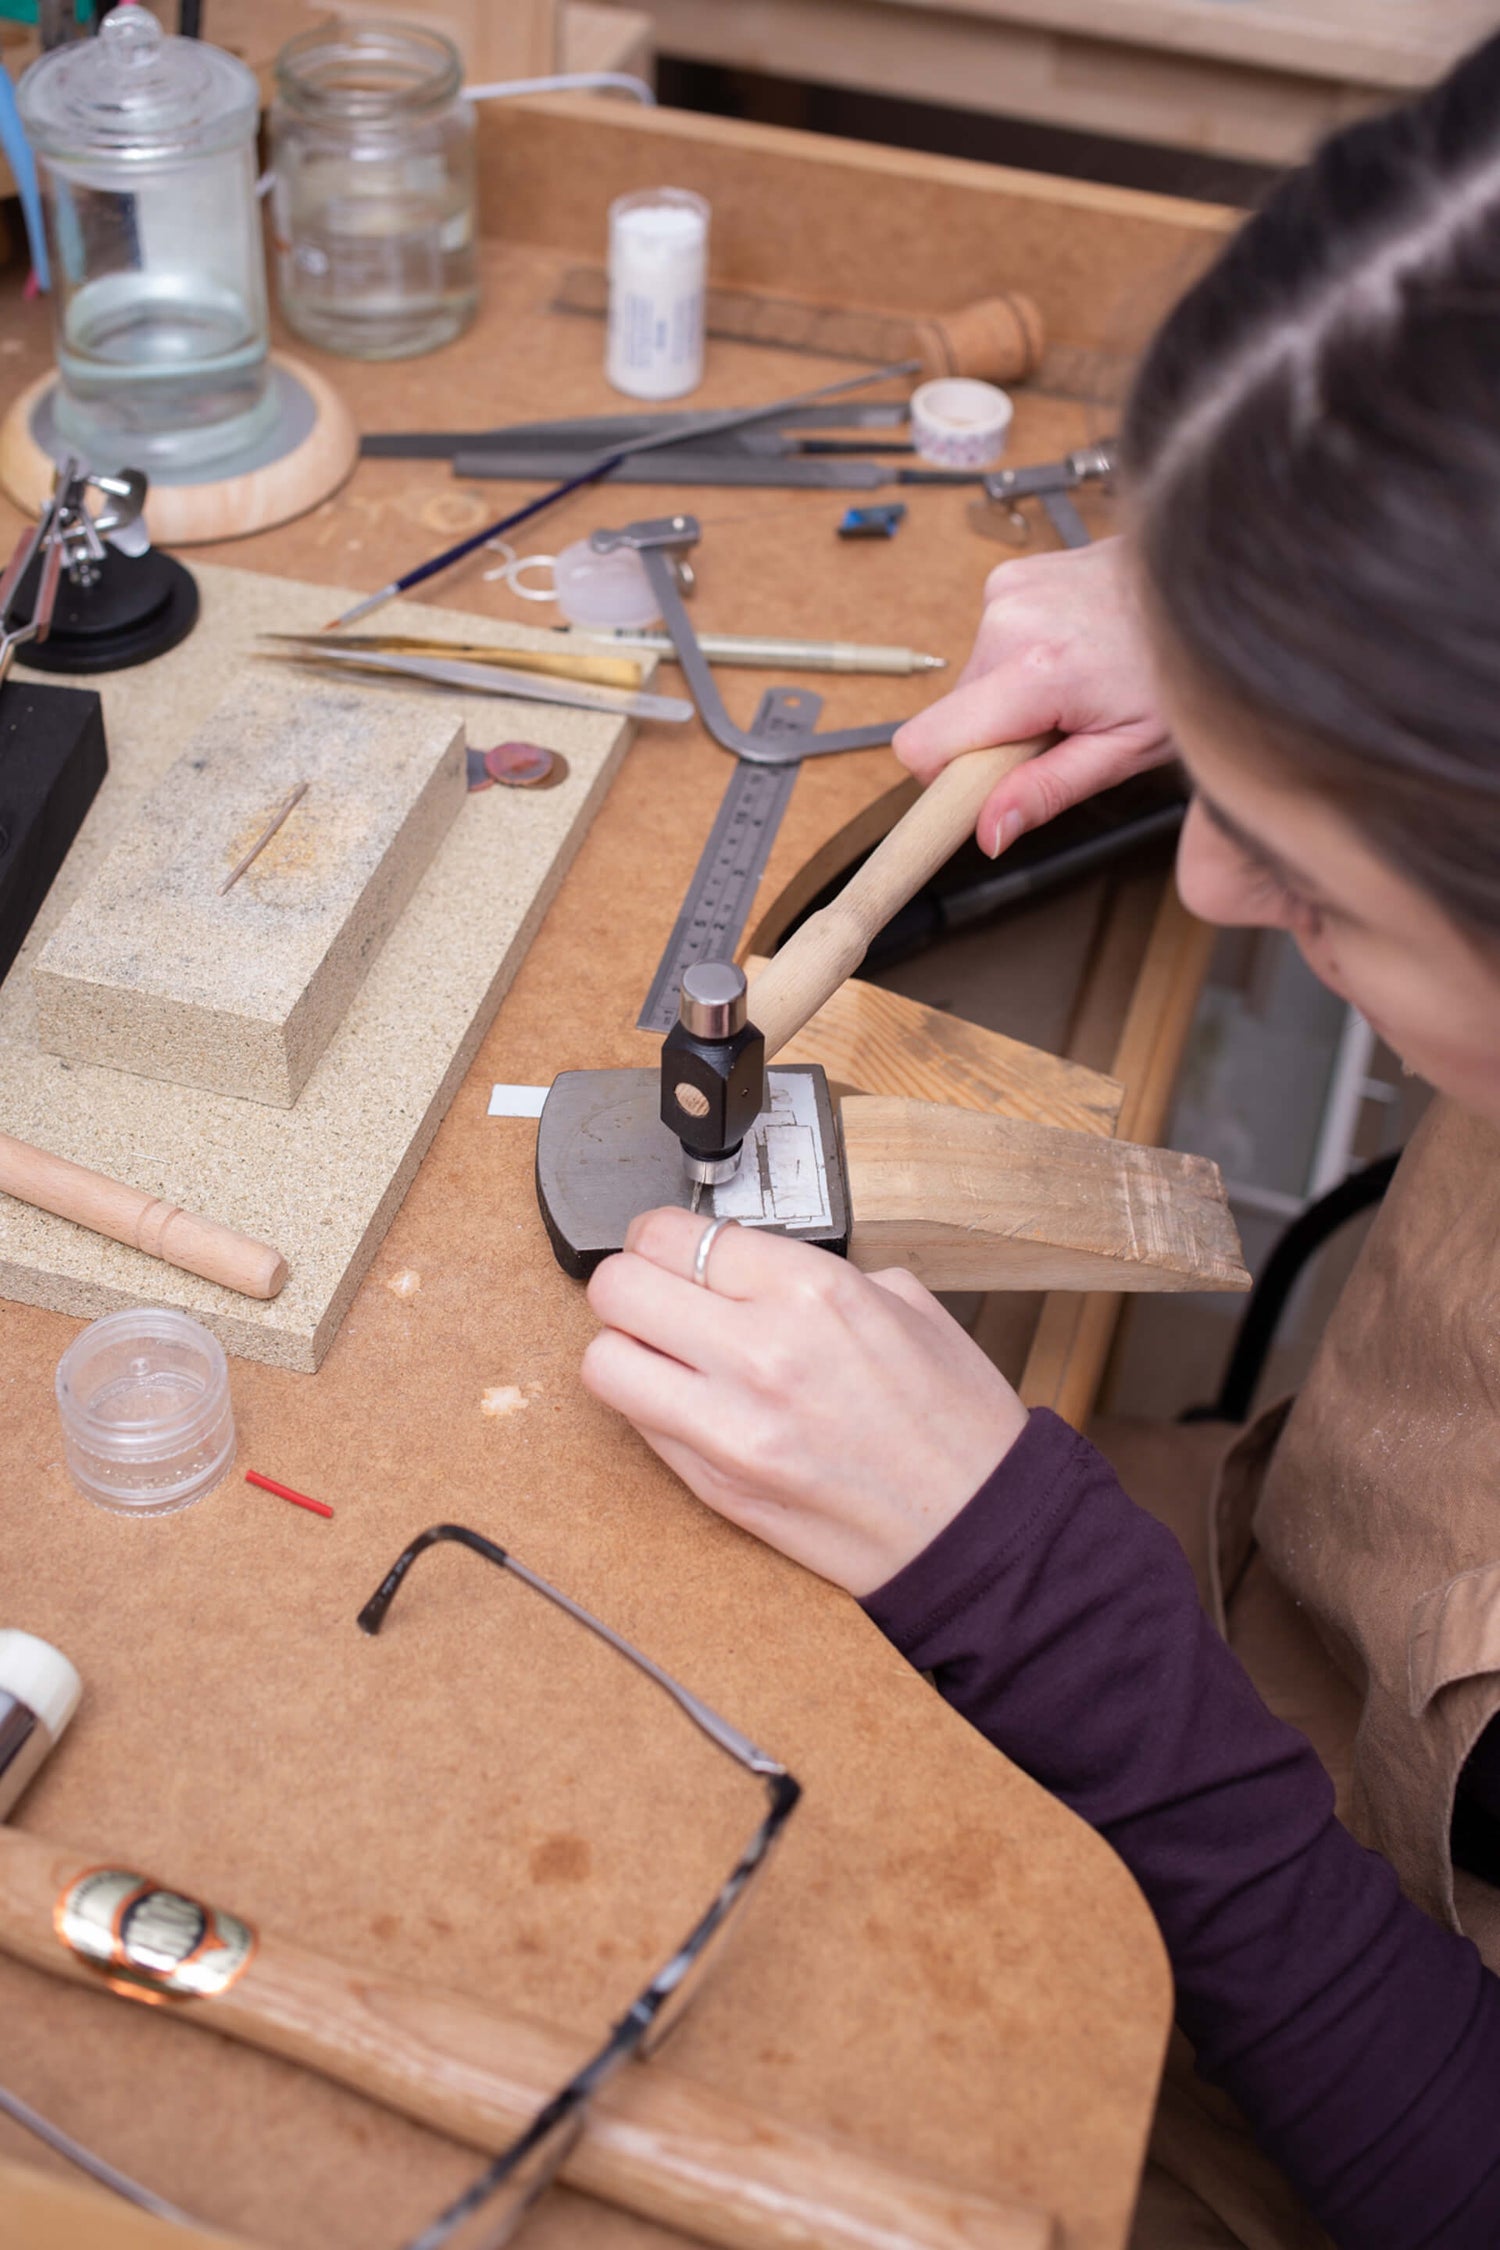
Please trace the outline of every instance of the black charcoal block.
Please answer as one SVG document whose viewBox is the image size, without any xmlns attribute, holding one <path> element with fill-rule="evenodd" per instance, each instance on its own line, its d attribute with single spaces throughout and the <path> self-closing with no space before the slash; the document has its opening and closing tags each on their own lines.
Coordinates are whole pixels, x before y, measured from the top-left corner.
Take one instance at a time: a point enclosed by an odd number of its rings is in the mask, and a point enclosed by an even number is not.
<svg viewBox="0 0 1500 2250">
<path fill-rule="evenodd" d="M 108 767 L 101 699 L 94 691 L 12 678 L 0 685 L 0 980 L 9 971 L 97 793 Z"/>
</svg>

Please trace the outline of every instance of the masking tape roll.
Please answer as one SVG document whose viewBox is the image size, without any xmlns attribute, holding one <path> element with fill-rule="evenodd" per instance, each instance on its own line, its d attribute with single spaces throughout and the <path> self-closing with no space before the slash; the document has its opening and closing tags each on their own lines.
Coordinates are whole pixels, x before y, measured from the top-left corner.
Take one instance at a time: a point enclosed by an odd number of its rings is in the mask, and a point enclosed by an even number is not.
<svg viewBox="0 0 1500 2250">
<path fill-rule="evenodd" d="M 914 444 L 921 458 L 939 466 L 962 469 L 982 469 L 992 465 L 1002 457 L 1013 412 L 1011 397 L 996 386 L 970 378 L 954 377 L 935 380 L 919 386 L 910 399 L 910 417 Z"/>
</svg>

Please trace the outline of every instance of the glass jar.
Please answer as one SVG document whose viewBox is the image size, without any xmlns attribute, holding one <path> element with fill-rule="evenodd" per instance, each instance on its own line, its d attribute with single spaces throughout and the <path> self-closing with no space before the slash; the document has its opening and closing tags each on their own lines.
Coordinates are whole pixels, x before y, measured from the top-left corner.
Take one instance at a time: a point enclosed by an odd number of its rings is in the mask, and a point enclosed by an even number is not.
<svg viewBox="0 0 1500 2250">
<path fill-rule="evenodd" d="M 33 63 L 18 88 L 22 120 L 38 160 L 46 211 L 60 382 L 54 410 L 57 433 L 94 468 L 142 467 L 151 473 L 193 472 L 257 445 L 274 421 L 277 403 L 268 379 L 268 323 L 263 245 L 256 191 L 257 81 L 243 62 L 201 41 L 168 36 L 146 8 L 130 5 L 107 14 L 96 37 L 57 46 Z"/>
<path fill-rule="evenodd" d="M 396 23 L 333 24 L 293 38 L 278 54 L 272 122 L 273 203 L 279 301 L 288 324 L 309 341 L 334 352 L 371 359 L 413 355 L 447 342 L 468 326 L 476 309 L 474 119 L 462 93 L 458 50 L 441 34 Z"/>
</svg>

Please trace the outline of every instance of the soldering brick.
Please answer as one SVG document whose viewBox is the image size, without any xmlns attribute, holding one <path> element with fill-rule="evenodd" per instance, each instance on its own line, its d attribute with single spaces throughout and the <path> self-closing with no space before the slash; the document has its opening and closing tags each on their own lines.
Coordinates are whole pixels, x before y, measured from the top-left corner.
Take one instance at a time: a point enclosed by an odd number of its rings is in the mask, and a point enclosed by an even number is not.
<svg viewBox="0 0 1500 2250">
<path fill-rule="evenodd" d="M 427 710 L 376 685 L 355 690 L 246 673 L 140 808 L 135 821 L 41 952 L 33 972 L 39 1044 L 60 1057 L 282 1107 L 292 1107 L 466 797 L 465 735 L 449 704 Z M 226 894 L 220 888 L 300 781 L 307 793 Z"/>
</svg>

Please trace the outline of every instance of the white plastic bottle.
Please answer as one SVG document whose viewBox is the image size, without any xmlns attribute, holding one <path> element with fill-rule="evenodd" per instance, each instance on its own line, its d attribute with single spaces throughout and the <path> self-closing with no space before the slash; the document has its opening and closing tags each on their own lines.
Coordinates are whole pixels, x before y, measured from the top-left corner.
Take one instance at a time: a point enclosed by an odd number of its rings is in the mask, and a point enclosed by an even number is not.
<svg viewBox="0 0 1500 2250">
<path fill-rule="evenodd" d="M 702 377 L 709 205 L 692 191 L 662 188 L 639 191 L 616 199 L 609 209 L 609 314 L 605 372 L 613 387 L 633 397 L 656 400 L 679 397 L 694 389 Z"/>
</svg>

